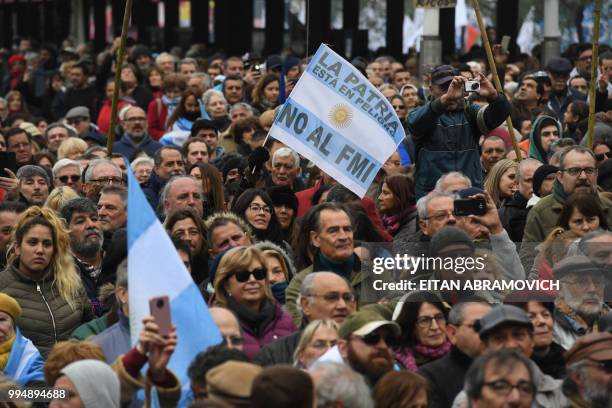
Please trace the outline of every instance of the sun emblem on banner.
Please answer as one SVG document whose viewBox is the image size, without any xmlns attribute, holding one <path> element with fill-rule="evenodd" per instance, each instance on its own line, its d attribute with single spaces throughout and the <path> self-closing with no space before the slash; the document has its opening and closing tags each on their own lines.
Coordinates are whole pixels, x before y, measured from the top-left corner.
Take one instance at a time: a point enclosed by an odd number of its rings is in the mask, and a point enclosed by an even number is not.
<svg viewBox="0 0 612 408">
<path fill-rule="evenodd" d="M 333 107 L 329 113 L 329 118 L 331 122 L 335 127 L 340 128 L 345 128 L 349 126 L 353 118 L 353 114 L 352 110 L 348 105 L 344 104 L 338 104 Z"/>
</svg>

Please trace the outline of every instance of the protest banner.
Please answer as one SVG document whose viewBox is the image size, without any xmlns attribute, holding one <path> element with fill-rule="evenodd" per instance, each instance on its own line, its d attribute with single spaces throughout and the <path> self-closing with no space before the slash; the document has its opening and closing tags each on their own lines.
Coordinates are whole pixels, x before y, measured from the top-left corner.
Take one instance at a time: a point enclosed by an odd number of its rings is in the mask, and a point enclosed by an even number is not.
<svg viewBox="0 0 612 408">
<path fill-rule="evenodd" d="M 457 4 L 457 0 L 415 0 L 414 5 L 415 3 L 415 8 L 426 8 L 430 9 L 441 8 L 454 8 Z"/>
<path fill-rule="evenodd" d="M 355 67 L 325 45 L 321 45 L 285 103 L 281 108 L 270 131 L 269 135 L 284 143 L 308 159 L 336 180 L 362 198 L 380 168 L 405 137 L 404 129 L 391 104 Z"/>
</svg>

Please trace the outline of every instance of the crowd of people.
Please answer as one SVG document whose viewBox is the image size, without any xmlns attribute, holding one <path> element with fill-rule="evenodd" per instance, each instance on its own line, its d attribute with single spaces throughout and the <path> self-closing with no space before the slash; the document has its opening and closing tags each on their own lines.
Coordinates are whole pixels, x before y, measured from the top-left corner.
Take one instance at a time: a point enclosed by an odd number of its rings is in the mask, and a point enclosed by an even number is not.
<svg viewBox="0 0 612 408">
<path fill-rule="evenodd" d="M 186 406 L 195 407 L 413 407 L 575 407 L 612 408 L 612 49 L 602 46 L 598 61 L 592 61 L 591 44 L 576 44 L 543 65 L 528 57 L 513 60 L 497 46 L 493 49 L 504 92 L 496 92 L 485 57 L 477 53 L 431 68 L 420 78 L 414 54 L 401 62 L 387 55 L 350 61 L 389 101 L 405 129 L 406 137 L 382 167 L 362 199 L 287 146 L 267 135 L 276 115 L 310 61 L 287 52 L 262 59 L 207 53 L 199 47 L 158 53 L 129 39 L 125 64 L 116 66 L 118 39 L 100 54 L 65 43 L 62 50 L 24 38 L 13 49 L 0 52 L 0 356 L 0 407 L 8 389 L 46 387 L 67 390 L 67 397 L 53 399 L 50 407 Z M 167 366 L 180 340 L 174 331 L 164 336 L 153 316 L 146 317 L 136 346 L 131 342 L 127 261 L 127 172 L 131 170 L 198 288 L 224 341 L 193 353 L 187 384 Z M 456 280 L 559 282 L 549 290 L 451 290 L 375 291 L 373 280 L 414 282 Z M 485 259 L 481 267 L 422 263 L 418 268 L 389 267 L 380 275 L 371 273 L 375 260 L 398 255 L 426 259 Z M 121 78 L 116 122 L 110 119 L 116 69 Z M 592 141 L 588 134 L 589 105 L 597 110 Z M 116 135 L 110 152 L 106 147 L 112 122 Z M 590 83 L 596 81 L 595 101 L 586 95 Z M 466 91 L 466 81 L 477 81 L 478 92 Z M 597 77 L 591 78 L 591 64 L 597 63 Z M 504 125 L 510 115 L 514 130 Z"/>
</svg>

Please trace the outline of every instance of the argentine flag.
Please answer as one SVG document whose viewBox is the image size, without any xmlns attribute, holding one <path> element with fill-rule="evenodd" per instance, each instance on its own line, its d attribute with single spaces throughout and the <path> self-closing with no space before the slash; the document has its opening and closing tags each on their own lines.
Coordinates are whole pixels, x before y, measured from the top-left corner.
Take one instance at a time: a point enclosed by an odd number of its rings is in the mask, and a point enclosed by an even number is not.
<svg viewBox="0 0 612 408">
<path fill-rule="evenodd" d="M 150 314 L 149 301 L 152 297 L 168 295 L 171 305 L 171 319 L 177 330 L 177 346 L 167 367 L 180 379 L 184 391 L 189 383 L 187 372 L 189 364 L 197 354 L 212 345 L 219 344 L 222 340 L 220 333 L 210 314 L 199 290 L 179 257 L 175 248 L 166 232 L 148 203 L 137 181 L 128 166 L 128 279 L 130 328 L 131 342 L 133 346 L 137 345 L 142 327 L 142 319 Z"/>
<path fill-rule="evenodd" d="M 391 104 L 356 68 L 328 47 L 322 43 L 290 95 L 277 114 L 269 135 L 291 147 L 359 196 L 363 197 L 380 168 L 396 149 L 405 136 L 404 129 Z"/>
</svg>

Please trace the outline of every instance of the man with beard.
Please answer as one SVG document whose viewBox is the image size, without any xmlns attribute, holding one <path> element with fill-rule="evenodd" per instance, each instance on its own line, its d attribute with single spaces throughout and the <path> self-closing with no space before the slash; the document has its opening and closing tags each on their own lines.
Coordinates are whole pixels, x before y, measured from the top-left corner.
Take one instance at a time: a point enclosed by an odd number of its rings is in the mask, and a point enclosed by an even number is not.
<svg viewBox="0 0 612 408">
<path fill-rule="evenodd" d="M 565 349 L 570 349 L 579 337 L 596 329 L 598 319 L 610 310 L 604 303 L 604 278 L 602 270 L 588 258 L 580 255 L 565 258 L 553 268 L 554 277 L 560 281 L 560 289 L 555 304 L 554 317 L 555 321 L 554 330 L 554 340 Z"/>
<path fill-rule="evenodd" d="M 372 388 L 382 376 L 393 369 L 394 361 L 392 346 L 396 344 L 401 332 L 400 326 L 395 322 L 386 320 L 375 312 L 367 310 L 355 313 L 340 326 L 339 333 L 338 349 L 345 362 L 354 370 L 363 375 L 367 384 Z"/>
<path fill-rule="evenodd" d="M 612 334 L 606 333 L 593 333 L 580 338 L 575 344 L 565 355 L 567 366 L 567 377 L 564 382 L 563 391 L 569 399 L 572 407 L 609 408 L 612 404 Z"/>
<path fill-rule="evenodd" d="M 18 189 L 20 197 L 20 201 L 29 206 L 43 206 L 49 194 L 50 179 L 46 171 L 42 167 L 34 165 L 27 165 L 22 167 L 17 171 Z"/>
<path fill-rule="evenodd" d="M 113 147 L 113 152 L 121 153 L 126 158 L 131 159 L 133 155 L 136 151 L 144 151 L 148 156 L 153 156 L 158 149 L 163 145 L 156 141 L 147 133 L 147 116 L 144 110 L 136 106 L 131 106 L 125 113 L 121 124 L 124 130 L 124 134 L 119 141 L 114 142 Z"/>
<path fill-rule="evenodd" d="M 597 172 L 596 159 L 592 151 L 582 146 L 574 146 L 563 152 L 560 159 L 560 169 L 557 174 L 552 193 L 538 201 L 536 205 L 529 211 L 523 237 L 523 244 L 520 251 L 521 259 L 524 265 L 532 266 L 535 255 L 535 246 L 544 241 L 547 236 L 557 225 L 557 221 L 567 198 L 574 193 L 598 195 L 604 217 L 606 217 L 608 225 L 612 225 L 612 201 L 597 193 Z"/>
<path fill-rule="evenodd" d="M 69 228 L 69 232 L 71 249 L 75 259 L 75 263 L 80 273 L 83 284 L 94 309 L 94 313 L 99 317 L 104 313 L 104 307 L 98 299 L 98 283 L 101 271 L 103 254 L 102 255 L 103 234 L 96 207 L 92 201 L 86 198 L 76 198 L 65 204 L 61 209 L 61 214 Z"/>
</svg>

